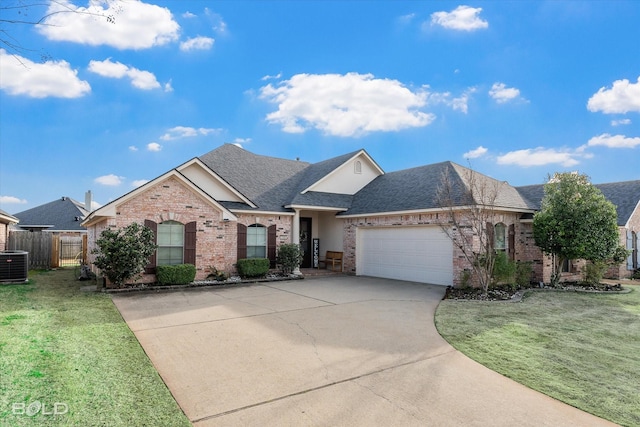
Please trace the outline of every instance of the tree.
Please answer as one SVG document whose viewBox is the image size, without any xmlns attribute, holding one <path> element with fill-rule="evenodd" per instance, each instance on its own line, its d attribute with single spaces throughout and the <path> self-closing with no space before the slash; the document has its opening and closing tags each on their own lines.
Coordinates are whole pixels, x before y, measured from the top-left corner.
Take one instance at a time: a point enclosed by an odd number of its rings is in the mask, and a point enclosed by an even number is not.
<svg viewBox="0 0 640 427">
<path fill-rule="evenodd" d="M 445 212 L 439 216 L 439 225 L 455 246 L 461 252 L 471 269 L 473 277 L 480 286 L 485 295 L 492 280 L 492 276 L 497 255 L 494 246 L 493 222 L 496 210 L 496 202 L 501 190 L 506 183 L 489 178 L 478 174 L 472 170 L 451 164 L 443 173 L 436 194 L 437 205 Z"/>
<path fill-rule="evenodd" d="M 109 229 L 104 230 L 96 242 L 98 249 L 94 249 L 91 253 L 98 254 L 93 264 L 100 269 L 110 282 L 119 287 L 142 272 L 156 249 L 154 232 L 149 228 L 137 223 L 133 223 L 116 231 Z"/>
<path fill-rule="evenodd" d="M 535 242 L 544 252 L 553 256 L 552 285 L 557 285 L 560 278 L 560 267 L 565 260 L 574 259 L 584 259 L 593 263 L 603 262 L 613 259 L 619 245 L 616 207 L 608 201 L 598 188 L 592 185 L 586 175 L 574 173 L 557 173 L 545 184 L 541 210 L 534 215 L 533 230 Z"/>
<path fill-rule="evenodd" d="M 278 262 L 281 266 L 282 272 L 285 274 L 290 274 L 294 272 L 300 265 L 302 261 L 303 255 L 299 244 L 283 244 L 279 246 L 277 258 Z"/>
</svg>

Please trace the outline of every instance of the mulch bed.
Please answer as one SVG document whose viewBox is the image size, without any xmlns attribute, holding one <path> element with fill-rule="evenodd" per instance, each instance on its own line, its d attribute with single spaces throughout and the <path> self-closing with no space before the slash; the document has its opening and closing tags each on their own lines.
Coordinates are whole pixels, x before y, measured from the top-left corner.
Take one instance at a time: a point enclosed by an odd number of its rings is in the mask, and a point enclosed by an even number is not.
<svg viewBox="0 0 640 427">
<path fill-rule="evenodd" d="M 505 286 L 491 287 L 485 295 L 481 289 L 468 287 L 464 288 L 459 288 L 448 286 L 442 299 L 463 300 L 498 301 L 520 301 L 524 293 L 529 290 L 569 291 L 577 292 L 612 293 L 625 291 L 625 289 L 620 283 L 614 284 L 601 283 L 597 285 L 575 282 L 564 282 L 555 287 L 546 285 L 542 286 L 532 286 L 528 288 L 519 288 L 515 289 Z"/>
</svg>

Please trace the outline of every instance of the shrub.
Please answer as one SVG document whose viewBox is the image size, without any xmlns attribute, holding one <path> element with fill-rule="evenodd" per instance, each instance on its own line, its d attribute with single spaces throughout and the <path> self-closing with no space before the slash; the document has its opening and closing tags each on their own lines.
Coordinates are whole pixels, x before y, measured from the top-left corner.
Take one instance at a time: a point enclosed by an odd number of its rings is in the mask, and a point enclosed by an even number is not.
<svg viewBox="0 0 640 427">
<path fill-rule="evenodd" d="M 282 244 L 278 249 L 277 259 L 279 264 L 281 265 L 281 269 L 283 274 L 288 274 L 292 273 L 295 269 L 299 267 L 302 260 L 302 253 L 298 244 Z"/>
<path fill-rule="evenodd" d="M 125 227 L 117 230 L 107 229 L 102 232 L 96 242 L 97 248 L 91 252 L 98 255 L 93 264 L 117 287 L 124 285 L 127 281 L 135 277 L 142 272 L 150 257 L 156 249 L 154 242 L 155 238 L 153 231 L 145 226 L 134 222 Z"/>
<path fill-rule="evenodd" d="M 246 278 L 252 278 L 261 277 L 265 276 L 269 269 L 270 265 L 269 259 L 263 258 L 252 258 L 248 259 L 239 259 L 236 265 L 240 276 Z"/>
<path fill-rule="evenodd" d="M 190 264 L 179 264 L 175 265 L 160 265 L 156 267 L 156 277 L 159 283 L 163 285 L 182 285 L 190 283 L 195 279 L 196 269 L 194 265 Z"/>
<path fill-rule="evenodd" d="M 608 263 L 601 261 L 597 261 L 593 262 L 589 262 L 582 268 L 583 278 L 584 282 L 588 284 L 595 285 L 599 284 L 605 273 L 608 268 Z"/>
<path fill-rule="evenodd" d="M 517 262 L 516 264 L 515 281 L 516 285 L 520 288 L 528 288 L 530 285 L 533 271 L 532 262 Z"/>
<path fill-rule="evenodd" d="M 501 251 L 496 253 L 493 269 L 493 278 L 494 284 L 502 283 L 506 283 L 513 284 L 515 280 L 516 270 L 516 263 L 510 260 L 505 252 Z"/>
</svg>

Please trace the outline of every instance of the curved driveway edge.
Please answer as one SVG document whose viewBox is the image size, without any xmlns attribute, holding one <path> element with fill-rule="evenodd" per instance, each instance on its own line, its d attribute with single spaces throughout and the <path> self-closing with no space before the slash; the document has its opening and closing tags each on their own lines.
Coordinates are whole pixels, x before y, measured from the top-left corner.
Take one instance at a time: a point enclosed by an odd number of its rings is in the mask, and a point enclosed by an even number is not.
<svg viewBox="0 0 640 427">
<path fill-rule="evenodd" d="M 433 322 L 435 310 L 444 293 L 444 287 L 364 277 L 340 276 L 219 289 L 214 287 L 167 292 L 114 295 L 113 300 L 183 410 L 195 426 L 275 425 L 316 426 L 426 425 L 442 426 L 608 426 L 612 424 L 525 387 L 482 366 L 453 349 L 437 332 Z"/>
</svg>

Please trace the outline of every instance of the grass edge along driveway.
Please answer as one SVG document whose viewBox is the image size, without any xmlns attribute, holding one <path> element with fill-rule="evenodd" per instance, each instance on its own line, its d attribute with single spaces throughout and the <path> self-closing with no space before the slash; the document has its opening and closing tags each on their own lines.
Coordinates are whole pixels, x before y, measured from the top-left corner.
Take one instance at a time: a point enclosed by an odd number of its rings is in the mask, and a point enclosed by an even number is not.
<svg viewBox="0 0 640 427">
<path fill-rule="evenodd" d="M 191 426 L 190 422 L 179 407 L 136 339 L 107 295 L 93 292 L 81 292 L 80 287 L 87 283 L 76 281 L 73 268 L 54 271 L 30 272 L 28 284 L 0 285 L 0 425 L 15 426 L 29 425 L 104 426 Z"/>
<path fill-rule="evenodd" d="M 640 395 L 638 389 L 640 375 L 640 285 L 624 285 L 632 291 L 625 294 L 594 294 L 567 292 L 529 292 L 519 303 L 507 303 L 443 300 L 437 309 L 435 319 L 438 332 L 458 350 L 481 364 L 522 384 L 585 411 L 623 426 L 640 426 Z"/>
</svg>

